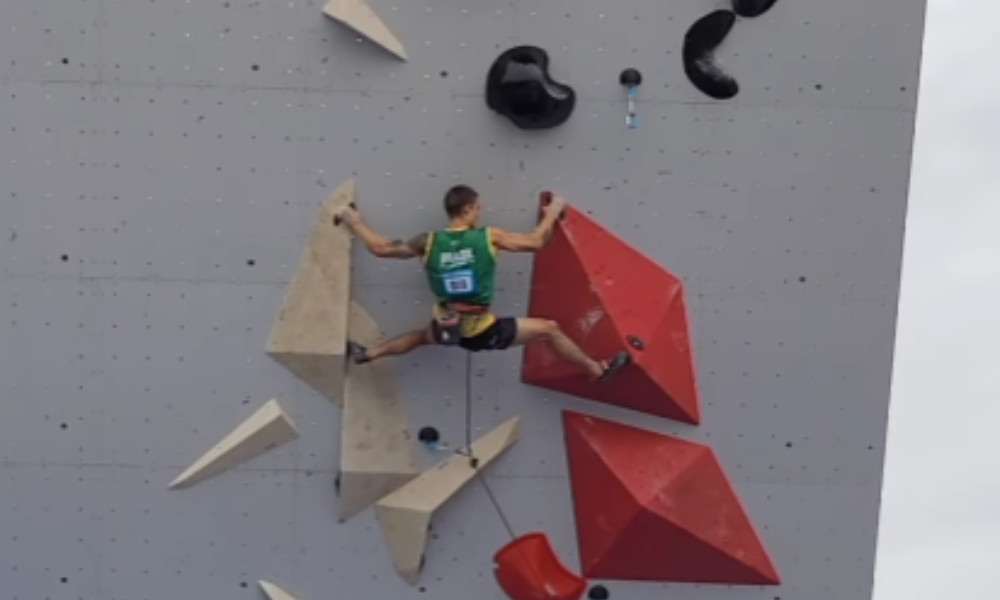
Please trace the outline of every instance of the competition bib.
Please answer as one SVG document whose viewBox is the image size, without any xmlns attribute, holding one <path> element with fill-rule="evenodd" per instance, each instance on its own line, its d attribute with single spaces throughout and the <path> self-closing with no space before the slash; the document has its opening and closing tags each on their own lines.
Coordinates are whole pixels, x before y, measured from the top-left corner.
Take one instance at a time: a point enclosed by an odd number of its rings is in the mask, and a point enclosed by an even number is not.
<svg viewBox="0 0 1000 600">
<path fill-rule="evenodd" d="M 476 293 L 477 289 L 475 273 L 471 270 L 460 270 L 448 272 L 441 275 L 444 287 L 447 293 L 453 295 L 466 295 Z"/>
</svg>

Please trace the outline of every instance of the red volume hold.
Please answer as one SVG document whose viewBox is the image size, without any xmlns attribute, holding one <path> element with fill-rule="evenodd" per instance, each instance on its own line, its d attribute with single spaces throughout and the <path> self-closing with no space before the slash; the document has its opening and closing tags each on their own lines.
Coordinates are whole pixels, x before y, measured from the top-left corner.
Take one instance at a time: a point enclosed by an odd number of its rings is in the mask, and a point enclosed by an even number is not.
<svg viewBox="0 0 1000 600">
<path fill-rule="evenodd" d="M 559 560 L 552 547 L 547 536 L 541 533 L 532 533 L 520 537 L 508 544 L 495 554 L 495 575 L 500 586 L 512 600 L 578 600 L 586 590 L 587 585 L 585 580 L 567 569 Z"/>
<path fill-rule="evenodd" d="M 634 360 L 607 383 L 595 382 L 573 365 L 559 359 L 546 344 L 530 344 L 525 350 L 522 371 L 522 382 L 560 392 L 694 424 L 700 423 L 700 411 L 683 285 L 679 279 L 579 211 L 567 206 L 563 219 L 559 221 L 547 246 L 535 256 L 531 288 L 529 315 L 556 321 L 565 333 L 595 359 L 606 359 L 625 349 Z"/>
<path fill-rule="evenodd" d="M 587 578 L 695 583 L 773 585 L 781 583 L 778 573 L 713 451 L 707 446 L 576 413 L 564 412 L 564 425 L 582 573 Z"/>
</svg>

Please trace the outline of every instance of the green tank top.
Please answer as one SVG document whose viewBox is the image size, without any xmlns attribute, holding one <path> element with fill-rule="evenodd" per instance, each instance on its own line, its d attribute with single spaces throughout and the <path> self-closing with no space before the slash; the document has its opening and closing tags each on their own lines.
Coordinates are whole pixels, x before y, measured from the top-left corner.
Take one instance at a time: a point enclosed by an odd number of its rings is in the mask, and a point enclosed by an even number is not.
<svg viewBox="0 0 1000 600">
<path fill-rule="evenodd" d="M 491 305 L 493 301 L 496 269 L 496 258 L 489 228 L 442 230 L 431 234 L 425 261 L 425 266 L 430 287 L 440 303 L 459 302 L 472 304 Z"/>
</svg>

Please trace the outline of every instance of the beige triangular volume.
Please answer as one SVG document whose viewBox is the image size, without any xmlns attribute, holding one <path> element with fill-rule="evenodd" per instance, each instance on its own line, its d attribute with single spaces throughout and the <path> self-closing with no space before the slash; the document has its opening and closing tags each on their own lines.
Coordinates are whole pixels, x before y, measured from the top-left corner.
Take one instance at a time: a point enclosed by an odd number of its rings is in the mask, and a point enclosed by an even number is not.
<svg viewBox="0 0 1000 600">
<path fill-rule="evenodd" d="M 279 315 L 271 330 L 267 353 L 325 397 L 341 404 L 351 289 L 351 234 L 346 226 L 333 224 L 333 215 L 346 205 L 356 202 L 355 182 L 350 180 L 339 187 L 325 202 L 300 260 L 297 272 L 289 288 Z"/>
<path fill-rule="evenodd" d="M 284 444 L 298 437 L 299 432 L 294 424 L 275 399 L 271 400 L 262 407 L 193 464 L 170 484 L 171 489 L 185 488 L 210 478 L 258 456 L 269 450 Z"/>
<path fill-rule="evenodd" d="M 343 24 L 404 61 L 408 59 L 405 49 L 400 41 L 364 0 L 329 0 L 324 9 L 325 14 Z"/>
<path fill-rule="evenodd" d="M 434 513 L 475 476 L 476 472 L 470 464 L 469 456 L 464 453 L 457 453 L 382 499 L 376 505 L 376 514 L 396 570 L 404 580 L 412 585 L 416 583 L 423 565 L 430 523 Z M 479 469 L 484 468 L 518 440 L 520 429 L 520 418 L 516 417 L 501 425 L 472 444 L 472 455 L 478 459 Z"/>
<path fill-rule="evenodd" d="M 259 581 L 259 585 L 270 600 L 297 600 L 296 598 L 275 584 L 263 580 Z"/>
<path fill-rule="evenodd" d="M 419 472 L 415 446 L 412 439 L 404 406 L 399 395 L 394 362 L 391 358 L 361 365 L 348 364 L 344 395 L 344 406 L 341 419 L 340 520 L 345 521 L 372 505 L 381 498 L 416 477 Z M 349 331 L 351 339 L 370 347 L 379 341 L 381 333 L 375 320 L 357 303 L 352 302 Z"/>
</svg>

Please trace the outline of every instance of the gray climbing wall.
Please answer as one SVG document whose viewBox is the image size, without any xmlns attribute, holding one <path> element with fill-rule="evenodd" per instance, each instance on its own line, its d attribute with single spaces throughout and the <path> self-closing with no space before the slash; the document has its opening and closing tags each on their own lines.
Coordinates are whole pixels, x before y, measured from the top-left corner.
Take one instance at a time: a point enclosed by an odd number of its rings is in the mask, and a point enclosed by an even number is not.
<svg viewBox="0 0 1000 600">
<path fill-rule="evenodd" d="M 689 85 L 679 60 L 684 33 L 694 20 L 724 3 L 717 0 L 545 0 L 371 0 L 410 51 L 405 64 L 323 17 L 317 0 L 1 0 L 0 16 L 0 596 L 10 599 L 92 600 L 257 599 L 256 579 L 274 580 L 301 599 L 500 599 L 489 563 L 506 536 L 481 487 L 473 484 L 438 516 L 421 584 L 410 589 L 393 572 L 372 513 L 338 527 L 332 482 L 339 437 L 337 409 L 263 354 L 267 335 L 322 199 L 347 178 L 357 177 L 360 204 L 374 227 L 400 237 L 441 224 L 440 197 L 450 184 L 465 182 L 482 190 L 492 223 L 517 230 L 533 225 L 537 192 L 552 188 L 686 280 L 704 411 L 703 426 L 690 427 L 523 386 L 518 382 L 519 352 L 476 356 L 474 419 L 479 434 L 517 413 L 525 418 L 523 440 L 490 471 L 494 490 L 518 531 L 547 530 L 567 564 L 576 566 L 576 546 L 559 411 L 570 408 L 711 444 L 720 455 L 785 582 L 771 588 L 611 582 L 612 599 L 860 600 L 870 598 L 906 202 L 924 16 L 922 0 L 782 0 L 762 18 L 738 21 L 719 54 L 743 88 L 734 101 L 712 102 Z M 522 42 L 548 49 L 554 75 L 574 86 L 581 98 L 570 122 L 554 131 L 526 133 L 486 109 L 482 94 L 486 70 L 499 52 Z M 303 431 L 301 439 L 188 491 L 167 491 L 173 477 L 261 404 L 279 397 Z M 463 439 L 462 355 L 427 349 L 398 364 L 413 427 L 434 423 L 454 445 Z M 357 252 L 354 294 L 392 334 L 423 321 L 429 305 L 416 264 L 382 262 Z M 499 309 L 524 312 L 531 264 L 527 257 L 504 258 Z M 628 130 L 618 72 L 629 65 L 643 70 L 639 130 Z"/>
</svg>

